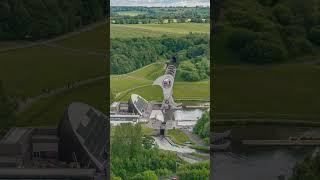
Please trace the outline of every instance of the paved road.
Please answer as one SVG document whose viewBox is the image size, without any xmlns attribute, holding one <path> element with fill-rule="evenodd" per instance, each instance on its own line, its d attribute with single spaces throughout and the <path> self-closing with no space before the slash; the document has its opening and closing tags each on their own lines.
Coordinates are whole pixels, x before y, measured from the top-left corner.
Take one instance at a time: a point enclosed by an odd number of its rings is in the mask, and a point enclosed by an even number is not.
<svg viewBox="0 0 320 180">
<path fill-rule="evenodd" d="M 160 149 L 172 151 L 179 153 L 194 153 L 197 151 L 193 149 L 192 149 L 187 146 L 175 146 L 171 145 L 169 141 L 165 138 L 163 138 L 158 136 L 156 137 L 152 137 L 156 140 L 155 141 L 159 147 Z"/>
</svg>

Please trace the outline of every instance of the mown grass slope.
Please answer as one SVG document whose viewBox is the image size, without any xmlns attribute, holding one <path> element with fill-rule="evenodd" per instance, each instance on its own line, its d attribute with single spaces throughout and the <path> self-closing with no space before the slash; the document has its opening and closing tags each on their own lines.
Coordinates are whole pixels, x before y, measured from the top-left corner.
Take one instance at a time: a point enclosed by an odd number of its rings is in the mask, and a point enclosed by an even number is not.
<svg viewBox="0 0 320 180">
<path fill-rule="evenodd" d="M 84 86 L 79 87 L 60 94 L 55 95 L 51 97 L 42 99 L 38 101 L 33 104 L 23 112 L 18 114 L 16 126 L 57 126 L 59 122 L 62 118 L 69 104 L 73 102 L 83 102 L 88 104 L 98 109 L 103 112 L 106 112 L 107 99 L 103 99 L 106 97 L 106 84 L 104 80 L 103 80 Z"/>
<path fill-rule="evenodd" d="M 111 84 L 110 85 L 111 89 L 116 96 L 116 100 L 127 101 L 132 93 L 138 94 L 142 96 L 148 100 L 162 100 L 162 89 L 158 86 L 152 86 L 153 81 L 159 76 L 163 75 L 165 66 L 161 63 L 154 63 L 149 65 L 130 73 L 122 75 L 115 75 L 111 76 L 110 80 Z M 191 82 L 187 82 L 179 81 L 175 82 L 174 89 L 174 95 L 176 99 L 187 100 L 199 99 L 206 100 L 210 100 L 210 84 L 208 79 L 207 81 Z"/>
<path fill-rule="evenodd" d="M 54 41 L 42 43 L 35 46 L 15 49 L 10 51 L 0 52 L 0 80 L 2 80 L 6 89 L 11 93 L 12 93 L 24 96 L 35 96 L 40 94 L 42 90 L 47 88 L 51 89 L 63 87 L 69 82 L 74 81 L 78 81 L 100 76 L 104 76 L 106 73 L 107 63 L 105 54 L 106 38 L 102 38 L 106 35 L 106 26 L 103 22 L 97 25 L 89 26 L 86 31 L 64 35 L 62 39 L 58 39 Z M 17 43 L 19 42 L 6 42 L 11 49 L 15 44 L 20 46 L 25 44 L 28 42 Z"/>
</svg>

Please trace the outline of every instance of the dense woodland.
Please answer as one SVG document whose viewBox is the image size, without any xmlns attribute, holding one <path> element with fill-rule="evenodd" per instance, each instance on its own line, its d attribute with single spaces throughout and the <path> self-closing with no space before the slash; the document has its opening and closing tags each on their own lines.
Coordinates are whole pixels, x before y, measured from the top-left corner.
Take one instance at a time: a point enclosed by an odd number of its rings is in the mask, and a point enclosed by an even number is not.
<svg viewBox="0 0 320 180">
<path fill-rule="evenodd" d="M 285 61 L 289 59 L 294 59 L 298 57 L 314 55 L 317 53 L 320 43 L 320 0 L 285 0 L 281 1 L 277 0 L 242 0 L 238 1 L 230 0 L 223 0 L 218 3 L 218 8 L 219 16 L 217 17 L 216 32 L 217 43 L 213 45 L 221 46 L 226 42 L 229 51 L 225 52 L 235 54 L 242 62 L 259 64 L 264 63 L 271 63 Z M 224 56 L 221 52 L 217 52 L 216 56 L 217 61 L 224 61 Z"/>
<path fill-rule="evenodd" d="M 34 40 L 46 38 L 73 31 L 84 25 L 85 25 L 104 19 L 106 14 L 106 0 L 32 0 L 0 0 L 0 40 Z"/>
<path fill-rule="evenodd" d="M 210 174 L 210 163 L 209 161 L 205 161 L 203 162 L 199 162 L 197 163 L 184 165 L 178 168 L 177 174 L 180 180 L 209 180 Z"/>
<path fill-rule="evenodd" d="M 163 36 L 159 38 L 146 37 L 142 38 L 120 39 L 112 39 L 110 52 L 111 56 L 111 74 L 121 74 L 129 72 L 154 62 L 161 60 L 169 59 L 173 56 L 177 56 L 178 70 L 178 76 L 187 81 L 196 81 L 208 78 L 210 73 L 209 68 L 209 35 L 205 34 L 191 34 L 180 37 Z"/>
<path fill-rule="evenodd" d="M 168 176 L 177 171 L 177 164 L 181 164 L 181 160 L 172 152 L 166 152 L 161 150 L 156 147 L 154 141 L 152 137 L 143 135 L 142 129 L 140 124 L 135 125 L 127 124 L 123 124 L 114 127 L 111 138 L 111 168 L 112 176 L 116 177 L 120 177 L 125 180 L 127 179 L 134 180 L 147 179 L 149 180 L 158 179 L 158 176 Z"/>
<path fill-rule="evenodd" d="M 314 156 L 309 156 L 305 158 L 302 162 L 297 164 L 293 170 L 293 174 L 291 178 L 288 180 L 319 180 L 320 178 L 320 154 L 318 153 Z"/>
<path fill-rule="evenodd" d="M 203 23 L 210 23 L 210 17 L 209 13 L 210 9 L 209 7 L 172 7 L 168 8 L 162 7 L 111 7 L 111 18 L 113 23 L 118 24 L 136 24 L 140 23 L 144 24 L 151 23 L 182 23 L 186 22 Z M 135 16 L 123 15 L 121 12 L 134 12 L 139 13 Z"/>
</svg>

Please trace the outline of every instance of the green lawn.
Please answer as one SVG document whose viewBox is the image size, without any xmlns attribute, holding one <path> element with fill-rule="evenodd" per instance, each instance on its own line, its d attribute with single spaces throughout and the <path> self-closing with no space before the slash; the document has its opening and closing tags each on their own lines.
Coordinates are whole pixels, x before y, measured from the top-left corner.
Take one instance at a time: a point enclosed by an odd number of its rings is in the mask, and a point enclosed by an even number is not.
<svg viewBox="0 0 320 180">
<path fill-rule="evenodd" d="M 16 125 L 19 126 L 56 126 L 63 116 L 64 112 L 67 108 L 70 103 L 75 102 L 83 102 L 88 104 L 98 109 L 102 112 L 106 112 L 106 108 L 107 100 L 102 97 L 106 97 L 106 83 L 102 80 L 97 82 L 68 91 L 51 97 L 39 100 L 30 107 L 23 112 L 18 114 L 18 119 Z"/>
<path fill-rule="evenodd" d="M 73 81 L 82 80 L 94 77 L 106 75 L 106 63 L 103 55 L 89 55 L 85 53 L 78 52 L 76 53 L 61 49 L 43 46 L 35 46 L 28 48 L 20 49 L 3 53 L 0 53 L 0 77 L 4 84 L 6 89 L 12 92 L 29 96 L 34 96 L 40 94 L 43 88 L 56 88 L 65 86 L 68 82 Z"/>
<path fill-rule="evenodd" d="M 190 142 L 190 141 L 187 135 L 184 134 L 183 131 L 182 131 L 179 129 L 170 129 L 166 132 L 167 134 L 166 135 L 170 137 L 170 138 L 175 144 L 184 145 L 184 143 L 188 141 Z"/>
<path fill-rule="evenodd" d="M 292 64 L 283 64 L 281 65 L 276 65 L 254 66 L 247 65 L 227 66 L 216 66 L 215 71 L 216 80 L 215 81 L 214 96 L 216 107 L 215 111 L 217 118 L 239 118 L 243 117 L 272 118 L 300 119 L 302 120 L 311 118 L 320 119 L 320 98 L 319 94 L 320 90 L 320 83 L 317 82 L 320 75 L 320 65 Z"/>
<path fill-rule="evenodd" d="M 210 31 L 210 25 L 208 24 L 194 23 L 173 23 L 169 24 L 127 24 L 123 25 L 117 24 L 111 24 L 111 38 L 122 38 L 143 37 L 158 37 L 164 34 L 173 35 L 183 35 L 187 34 L 191 32 L 198 33 L 209 33 Z"/>
<path fill-rule="evenodd" d="M 151 136 L 154 135 L 155 129 L 147 127 L 144 125 L 140 126 L 142 127 L 142 131 L 143 135 Z"/>
</svg>

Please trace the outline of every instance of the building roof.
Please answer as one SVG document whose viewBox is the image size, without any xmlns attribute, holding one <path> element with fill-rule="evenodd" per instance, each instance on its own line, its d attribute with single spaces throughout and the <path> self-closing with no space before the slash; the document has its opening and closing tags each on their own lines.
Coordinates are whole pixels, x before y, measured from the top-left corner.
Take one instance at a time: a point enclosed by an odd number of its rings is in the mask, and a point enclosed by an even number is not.
<svg viewBox="0 0 320 180">
<path fill-rule="evenodd" d="M 90 158 L 97 167 L 101 170 L 103 170 L 105 165 L 106 161 L 103 157 L 104 149 L 107 143 L 107 134 L 106 129 L 107 117 L 102 113 L 90 106 L 86 104 L 78 102 L 73 102 L 75 103 L 70 104 L 68 110 L 68 115 L 72 128 L 80 143 Z"/>
</svg>

